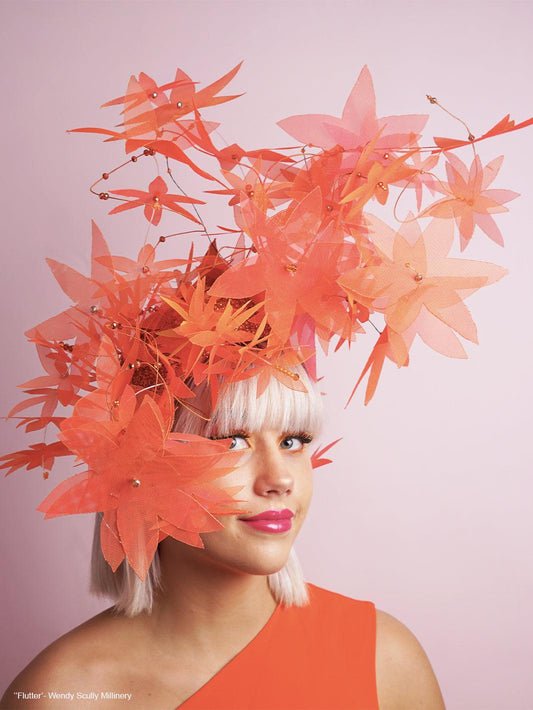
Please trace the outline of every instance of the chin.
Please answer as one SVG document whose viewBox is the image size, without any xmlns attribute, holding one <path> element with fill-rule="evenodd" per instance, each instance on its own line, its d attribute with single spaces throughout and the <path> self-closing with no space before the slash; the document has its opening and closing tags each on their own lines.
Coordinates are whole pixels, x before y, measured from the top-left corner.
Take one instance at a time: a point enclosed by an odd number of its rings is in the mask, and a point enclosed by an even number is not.
<svg viewBox="0 0 533 710">
<path fill-rule="evenodd" d="M 202 536 L 205 546 L 204 553 L 210 560 L 230 569 L 254 575 L 268 575 L 273 574 L 281 570 L 287 562 L 294 539 L 293 535 L 287 536 L 282 539 L 271 536 L 257 536 L 257 539 L 249 540 L 240 539 L 239 544 L 226 544 L 226 540 L 217 539 L 217 533 L 209 533 Z"/>
<path fill-rule="evenodd" d="M 267 576 L 279 572 L 285 565 L 288 559 L 290 550 L 288 550 L 285 554 L 281 555 L 277 554 L 267 555 L 261 555 L 258 559 L 255 555 L 252 559 L 244 561 L 244 564 L 239 565 L 240 570 L 249 574 Z"/>
</svg>

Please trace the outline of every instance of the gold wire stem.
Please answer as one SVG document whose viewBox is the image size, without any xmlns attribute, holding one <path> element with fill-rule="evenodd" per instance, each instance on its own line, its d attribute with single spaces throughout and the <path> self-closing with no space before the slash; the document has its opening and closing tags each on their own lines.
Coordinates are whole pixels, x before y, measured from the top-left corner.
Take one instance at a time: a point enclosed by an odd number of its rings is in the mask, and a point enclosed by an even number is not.
<svg viewBox="0 0 533 710">
<path fill-rule="evenodd" d="M 468 139 L 471 141 L 475 140 L 475 138 L 466 122 L 456 115 L 447 109 L 434 97 L 427 94 L 426 96 L 431 104 L 434 104 L 438 106 L 451 117 L 459 122 L 464 126 L 468 133 Z"/>
<path fill-rule="evenodd" d="M 187 401 L 174 395 L 174 399 L 178 402 L 180 406 L 182 406 L 193 414 L 197 416 L 207 422 L 211 421 L 211 416 L 206 415 L 201 409 L 191 404 L 188 404 Z"/>
</svg>

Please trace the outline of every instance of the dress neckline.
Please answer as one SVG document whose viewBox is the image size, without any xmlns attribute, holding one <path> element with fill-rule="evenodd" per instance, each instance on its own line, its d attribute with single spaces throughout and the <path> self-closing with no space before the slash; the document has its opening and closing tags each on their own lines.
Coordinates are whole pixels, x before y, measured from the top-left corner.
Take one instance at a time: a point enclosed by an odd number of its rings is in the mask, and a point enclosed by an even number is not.
<svg viewBox="0 0 533 710">
<path fill-rule="evenodd" d="M 180 704 L 174 710 L 187 710 L 187 703 L 192 702 L 201 693 L 216 681 L 220 675 L 237 662 L 258 643 L 260 642 L 271 629 L 280 612 L 281 606 L 278 602 L 266 622 L 250 641 L 244 646 L 203 684 Z"/>
</svg>

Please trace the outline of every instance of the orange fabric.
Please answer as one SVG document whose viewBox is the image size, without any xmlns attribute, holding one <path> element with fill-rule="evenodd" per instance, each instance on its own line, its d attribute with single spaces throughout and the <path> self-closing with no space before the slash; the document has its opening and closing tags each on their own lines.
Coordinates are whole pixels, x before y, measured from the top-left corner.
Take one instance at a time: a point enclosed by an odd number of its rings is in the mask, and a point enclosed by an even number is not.
<svg viewBox="0 0 533 710">
<path fill-rule="evenodd" d="M 354 600 L 309 584 L 311 603 L 305 607 L 278 607 L 261 632 L 219 672 L 187 700 L 179 706 L 179 710 L 378 710 L 375 671 L 376 615 L 373 603 Z"/>
</svg>

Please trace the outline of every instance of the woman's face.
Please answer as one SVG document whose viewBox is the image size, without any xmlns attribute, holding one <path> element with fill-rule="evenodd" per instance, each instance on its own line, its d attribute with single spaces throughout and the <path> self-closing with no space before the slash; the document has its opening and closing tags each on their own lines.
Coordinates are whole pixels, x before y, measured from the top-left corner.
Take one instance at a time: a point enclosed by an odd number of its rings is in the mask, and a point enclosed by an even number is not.
<svg viewBox="0 0 533 710">
<path fill-rule="evenodd" d="M 210 563 L 248 573 L 265 575 L 274 573 L 283 567 L 304 520 L 311 501 L 313 485 L 309 446 L 312 437 L 308 434 L 263 429 L 255 433 L 231 433 L 227 436 L 232 439 L 231 449 L 242 451 L 240 463 L 234 471 L 222 478 L 218 479 L 219 485 L 242 487 L 236 497 L 243 502 L 238 505 L 245 511 L 242 515 L 220 517 L 224 530 L 201 534 L 206 549 L 189 548 L 187 556 L 195 555 L 199 562 Z"/>
</svg>

